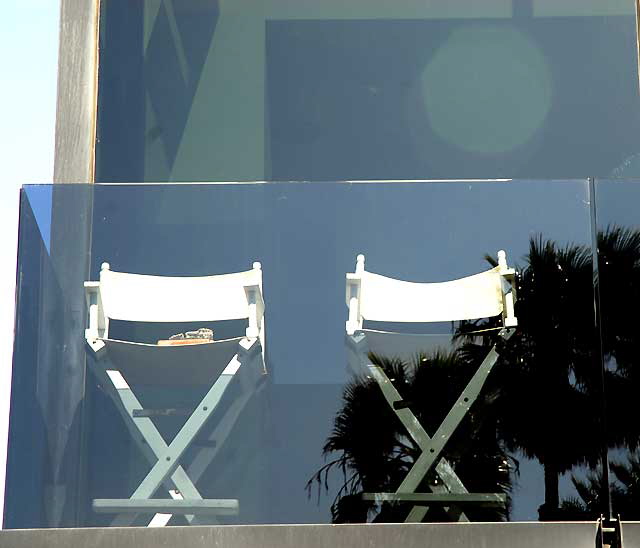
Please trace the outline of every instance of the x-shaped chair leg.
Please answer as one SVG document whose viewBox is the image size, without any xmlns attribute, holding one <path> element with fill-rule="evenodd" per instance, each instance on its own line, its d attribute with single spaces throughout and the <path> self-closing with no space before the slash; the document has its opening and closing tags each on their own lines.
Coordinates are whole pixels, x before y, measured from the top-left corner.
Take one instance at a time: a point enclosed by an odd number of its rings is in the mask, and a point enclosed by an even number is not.
<svg viewBox="0 0 640 548">
<path fill-rule="evenodd" d="M 233 400 L 226 411 L 224 420 L 218 423 L 208 437 L 210 441 L 214 439 L 216 443 L 209 447 L 202 448 L 195 457 L 187 470 L 189 477 L 197 482 L 213 460 L 224 444 L 224 440 L 229 436 L 233 428 L 250 399 L 256 395 L 264 385 L 261 381 L 266 377 L 262 362 L 257 363 L 257 367 L 253 367 L 253 360 L 257 357 L 263 358 L 260 345 L 254 345 L 243 360 L 243 365 L 236 376 L 241 386 L 242 394 Z M 246 360 L 251 367 L 243 366 Z"/>
<path fill-rule="evenodd" d="M 408 492 L 415 491 L 425 474 L 438 459 L 446 444 L 479 395 L 484 384 L 499 356 L 495 344 L 485 358 L 453 406 L 428 444 L 423 448 L 423 452 L 416 461 L 398 490 L 398 492 Z M 513 331 L 504 330 L 499 334 L 505 341 L 511 336 Z"/>
<path fill-rule="evenodd" d="M 403 400 L 396 388 L 381 368 L 371 363 L 368 357 L 369 350 L 365 333 L 358 333 L 346 337 L 361 366 L 359 370 L 368 371 L 379 386 L 385 399 L 402 423 L 411 437 L 423 452 L 432 440 L 409 408 L 395 409 L 394 404 Z M 436 472 L 442 483 L 432 486 L 433 492 L 442 494 L 451 493 L 467 493 L 466 489 L 447 460 L 442 458 L 436 466 Z M 457 521 L 468 521 L 464 513 L 454 506 L 446 509 L 451 518 Z M 416 507 L 410 513 L 411 521 L 421 521 L 426 513 L 427 507 Z M 378 494 L 365 494 L 364 499 L 379 500 Z"/>
<path fill-rule="evenodd" d="M 107 373 L 124 408 L 127 412 L 128 421 L 137 429 L 137 433 L 133 433 L 140 442 L 139 445 L 149 447 L 153 456 L 148 460 L 153 464 L 167 449 L 167 445 L 150 418 L 146 417 L 134 417 L 133 411 L 143 407 L 120 373 L 111 369 Z M 181 466 L 178 466 L 170 478 L 175 488 L 168 491 L 175 500 L 184 497 L 190 499 L 203 499 L 200 494 Z M 194 522 L 195 516 L 187 514 L 186 518 L 190 524 Z M 156 523 L 160 517 L 156 516 Z"/>
<path fill-rule="evenodd" d="M 163 438 L 159 433 L 149 417 L 133 417 L 133 411 L 143 407 L 118 370 L 105 370 L 98 366 L 93 365 L 93 371 L 105 386 L 111 384 L 114 389 L 107 392 L 114 402 L 133 438 L 142 452 L 150 463 L 155 463 L 162 452 L 166 450 L 167 446 Z M 178 466 L 167 484 L 167 489 L 172 497 L 183 495 L 190 499 L 202 499 L 200 494 L 181 466 Z M 195 521 L 195 516 L 189 515 L 184 517 L 191 523 Z"/>
<path fill-rule="evenodd" d="M 133 409 L 140 407 L 139 402 L 122 377 L 118 372 L 110 372 L 109 376 L 125 411 L 128 427 L 132 423 L 142 436 L 142 446 L 146 442 L 157 461 L 145 478 L 127 502 L 122 500 L 96 499 L 93 506 L 98 510 L 104 511 L 127 507 L 128 502 L 134 509 L 144 505 L 151 509 L 156 507 L 150 499 L 161 484 L 166 483 L 168 479 L 176 486 L 178 492 L 170 491 L 173 499 L 181 500 L 183 494 L 192 500 L 202 500 L 201 496 L 187 475 L 179 464 L 182 455 L 219 404 L 225 391 L 240 367 L 242 359 L 255 344 L 256 340 L 243 339 L 240 343 L 240 351 L 232 359 L 226 368 L 210 389 L 171 443 L 168 446 L 151 421 L 145 417 L 133 418 Z M 209 500 L 210 506 L 213 511 L 220 507 L 220 513 L 235 513 L 237 509 L 237 502 L 224 500 L 217 501 Z M 121 512 L 113 522 L 113 526 L 125 526 L 134 522 L 137 512 Z M 187 515 L 187 519 L 193 520 L 192 515 Z M 156 514 L 155 521 L 161 516 Z"/>
<path fill-rule="evenodd" d="M 362 362 L 369 370 L 381 389 L 387 401 L 420 448 L 422 452 L 401 484 L 394 494 L 368 494 L 364 497 L 376 500 L 395 500 L 433 502 L 475 502 L 487 504 L 503 504 L 507 501 L 504 495 L 491 493 L 479 494 L 470 494 L 445 460 L 440 455 L 446 444 L 478 396 L 488 376 L 499 356 L 495 345 L 490 351 L 432 438 L 428 436 L 413 413 L 408 408 L 396 409 L 393 405 L 403 399 L 381 368 L 370 363 L 364 333 L 351 337 Z M 416 493 L 416 489 L 436 462 L 436 472 L 451 495 L 434 490 L 432 495 Z M 426 514 L 427 506 L 415 505 L 405 521 L 421 521 Z M 498 335 L 505 341 L 509 339 L 513 333 L 513 329 L 502 329 Z M 466 516 L 458 509 L 460 521 L 466 520 Z M 452 513 L 452 508 L 445 508 L 451 517 L 455 517 Z"/>
</svg>

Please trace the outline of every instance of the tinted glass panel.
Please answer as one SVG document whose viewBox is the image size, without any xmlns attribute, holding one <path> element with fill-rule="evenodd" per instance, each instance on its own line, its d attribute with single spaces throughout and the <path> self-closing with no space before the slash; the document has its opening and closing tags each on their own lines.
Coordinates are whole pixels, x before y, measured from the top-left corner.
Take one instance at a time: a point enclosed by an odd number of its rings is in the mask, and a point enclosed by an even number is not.
<svg viewBox="0 0 640 548">
<path fill-rule="evenodd" d="M 319 523 L 335 521 L 418 521 L 574 519 L 581 503 L 570 478 L 584 478 L 600 459 L 600 370 L 595 366 L 589 187 L 587 181 L 439 183 L 304 183 L 181 185 L 54 186 L 50 253 L 43 243 L 33 205 L 46 191 L 31 186 L 23 193 L 17 347 L 14 370 L 6 523 L 8 527 L 119 525 L 158 523 Z M 488 271 L 502 248 L 516 272 L 518 326 L 510 337 L 499 329 L 503 295 L 512 286 L 495 272 L 450 286 L 417 286 L 393 281 L 442 282 Z M 361 280 L 360 308 L 352 307 L 352 329 L 347 329 L 346 272 Z M 202 282 L 189 277 L 245 272 L 240 282 Z M 355 272 L 357 254 L 365 255 L 365 270 L 385 277 L 363 277 Z M 259 321 L 264 301 L 264 322 L 247 327 L 252 301 Z M 101 279 L 101 285 L 88 285 L 88 313 L 83 282 Z M 122 278 L 117 272 L 165 278 Z M 101 325 L 101 306 L 111 321 Z M 91 218 L 89 237 L 79 238 Z"/>
<path fill-rule="evenodd" d="M 358 1 L 289 2 L 284 0 L 225 2 L 214 0 L 148 1 L 106 0 L 102 4 L 97 181 L 313 180 L 535 177 L 628 176 L 638 172 L 636 136 L 640 130 L 634 1 L 589 2 L 530 0 L 475 2 Z"/>
<path fill-rule="evenodd" d="M 640 186 L 637 181 L 625 180 L 596 180 L 595 187 L 597 221 L 600 312 L 605 370 L 605 379 L 611 492 L 614 511 L 627 520 L 634 520 L 640 517 L 640 507 L 636 494 L 640 462 L 638 453 L 639 433 L 631 404 L 638 380 L 638 371 L 636 345 L 639 341 L 635 324 L 635 312 L 638 299 L 638 271 L 640 264 L 640 216 L 634 206 L 640 196 Z"/>
<path fill-rule="evenodd" d="M 9 443 L 5 500 L 12 501 L 5 505 L 5 527 L 33 528 L 52 525 L 69 526 L 78 523 L 78 493 L 83 491 L 84 475 L 79 468 L 83 460 L 84 409 L 86 382 L 83 326 L 85 322 L 86 310 L 84 296 L 78 290 L 88 273 L 88 237 L 91 220 L 90 199 L 92 191 L 90 186 L 41 186 L 26 187 L 21 193 L 16 322 L 12 384 Z"/>
</svg>

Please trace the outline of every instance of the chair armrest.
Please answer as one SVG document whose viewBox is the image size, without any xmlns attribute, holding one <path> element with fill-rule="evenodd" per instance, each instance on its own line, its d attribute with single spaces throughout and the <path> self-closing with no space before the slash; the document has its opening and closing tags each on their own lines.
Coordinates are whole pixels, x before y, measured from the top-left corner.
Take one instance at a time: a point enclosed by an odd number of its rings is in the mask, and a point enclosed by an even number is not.
<svg viewBox="0 0 640 548">
<path fill-rule="evenodd" d="M 262 328 L 262 323 L 264 312 L 264 301 L 261 288 L 259 284 L 249 285 L 244 287 L 249 309 L 249 324 L 246 331 L 246 336 L 250 338 L 255 338 L 259 336 Z"/>
<path fill-rule="evenodd" d="M 97 339 L 107 337 L 107 332 L 108 320 L 105 316 L 100 293 L 100 282 L 94 281 L 88 281 L 84 283 L 87 306 L 88 314 L 88 327 L 85 331 L 85 337 L 90 345 Z"/>
</svg>

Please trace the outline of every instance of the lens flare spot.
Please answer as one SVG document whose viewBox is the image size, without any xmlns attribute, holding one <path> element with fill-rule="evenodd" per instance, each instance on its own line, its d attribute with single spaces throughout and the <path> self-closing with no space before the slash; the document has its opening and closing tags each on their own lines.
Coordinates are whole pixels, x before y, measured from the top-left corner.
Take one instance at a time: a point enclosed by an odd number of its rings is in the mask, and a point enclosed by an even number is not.
<svg viewBox="0 0 640 548">
<path fill-rule="evenodd" d="M 514 27 L 484 24 L 467 26 L 455 30 L 435 53 L 421 74 L 421 87 L 428 118 L 433 131 L 448 143 L 468 151 L 483 154 L 505 153 L 527 142 L 544 123 L 552 103 L 552 77 L 547 60 L 537 44 L 525 34 Z"/>
</svg>

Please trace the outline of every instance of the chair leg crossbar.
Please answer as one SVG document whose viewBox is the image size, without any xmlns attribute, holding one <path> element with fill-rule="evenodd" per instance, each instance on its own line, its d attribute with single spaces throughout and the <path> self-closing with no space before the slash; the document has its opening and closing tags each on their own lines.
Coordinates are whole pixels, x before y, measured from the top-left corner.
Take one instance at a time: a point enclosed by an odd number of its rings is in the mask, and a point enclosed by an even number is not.
<svg viewBox="0 0 640 548">
<path fill-rule="evenodd" d="M 120 372 L 113 369 L 105 369 L 100 361 L 100 353 L 97 360 L 90 360 L 95 373 L 108 389 L 109 394 L 122 416 L 134 440 L 153 466 L 129 499 L 93 499 L 93 508 L 97 513 L 117 513 L 112 526 L 130 526 L 139 514 L 156 514 L 149 525 L 165 525 L 174 514 L 184 515 L 189 523 L 197 524 L 197 516 L 206 515 L 210 524 L 219 515 L 238 515 L 240 503 L 235 499 L 204 499 L 180 463 L 180 459 L 219 404 L 226 390 L 245 361 L 252 358 L 258 340 L 242 339 L 238 353 L 234 355 L 220 376 L 211 387 L 170 444 L 166 442 L 150 418 L 154 413 L 143 413 L 143 407 Z M 161 485 L 165 486 L 171 498 L 152 498 Z"/>
<path fill-rule="evenodd" d="M 498 359 L 497 344 L 491 349 L 433 436 L 428 435 L 412 411 L 403 404 L 403 399 L 382 368 L 371 363 L 368 356 L 369 351 L 365 333 L 361 331 L 347 337 L 361 367 L 376 381 L 389 405 L 422 452 L 400 485 L 394 493 L 363 493 L 363 499 L 379 502 L 387 501 L 410 502 L 414 504 L 404 522 L 419 522 L 423 520 L 430 506 L 438 505 L 443 507 L 453 521 L 468 521 L 463 508 L 468 505 L 501 506 L 506 505 L 506 495 L 498 493 L 469 493 L 451 466 L 441 454 L 448 441 L 477 398 L 488 376 Z M 429 471 L 434 468 L 440 480 L 440 484 L 430 486 L 432 493 L 420 493 L 416 491 Z M 501 340 L 506 341 L 513 335 L 514 329 L 504 328 L 499 333 Z"/>
</svg>

